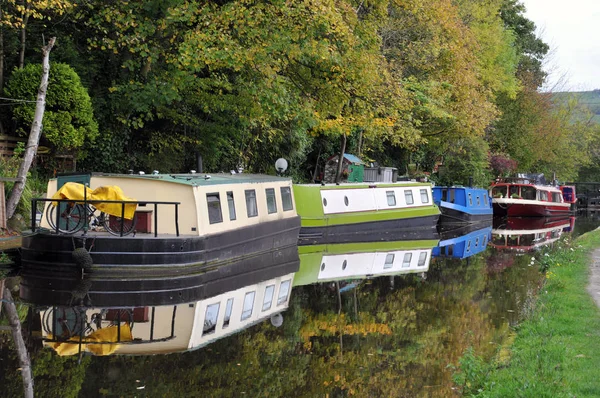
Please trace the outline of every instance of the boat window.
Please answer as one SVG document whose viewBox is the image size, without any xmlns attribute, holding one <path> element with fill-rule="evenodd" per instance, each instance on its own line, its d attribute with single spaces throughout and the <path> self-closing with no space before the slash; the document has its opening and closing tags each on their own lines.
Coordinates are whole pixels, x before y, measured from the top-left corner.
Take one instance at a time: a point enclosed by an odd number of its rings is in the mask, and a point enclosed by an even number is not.
<svg viewBox="0 0 600 398">
<path fill-rule="evenodd" d="M 210 334 L 215 332 L 219 309 L 221 303 L 216 303 L 214 304 L 208 305 L 206 309 L 203 327 L 202 335 Z"/>
<path fill-rule="evenodd" d="M 275 190 L 272 188 L 267 188 L 265 192 L 266 192 L 267 202 L 267 209 L 269 214 L 276 213 L 277 211 L 276 199 L 275 194 Z"/>
<path fill-rule="evenodd" d="M 342 264 L 342 270 L 345 270 L 347 266 L 347 260 L 344 260 Z"/>
<path fill-rule="evenodd" d="M 449 202 L 451 203 L 455 203 L 455 189 L 450 189 L 450 198 Z"/>
<path fill-rule="evenodd" d="M 225 328 L 229 326 L 232 311 L 234 298 L 231 298 L 227 300 L 224 318 L 223 324 L 223 328 Z"/>
<path fill-rule="evenodd" d="M 477 247 L 479 243 L 479 237 L 477 237 L 475 241 L 475 247 Z"/>
<path fill-rule="evenodd" d="M 387 201 L 388 206 L 396 206 L 396 200 L 394 191 L 386 191 Z"/>
<path fill-rule="evenodd" d="M 233 194 L 232 190 L 227 192 L 227 197 L 229 213 L 230 220 L 236 220 L 236 214 L 234 200 Z"/>
<path fill-rule="evenodd" d="M 511 197 L 516 196 L 520 196 L 520 191 L 519 186 L 510 186 L 509 191 L 510 198 Z"/>
<path fill-rule="evenodd" d="M 483 246 L 485 247 L 487 244 L 487 235 L 484 235 L 482 245 Z"/>
<path fill-rule="evenodd" d="M 506 186 L 497 186 L 492 188 L 492 197 L 497 198 L 502 198 L 506 196 Z"/>
<path fill-rule="evenodd" d="M 403 268 L 406 267 L 410 267 L 410 265 L 412 257 L 412 253 L 405 253 L 402 266 Z"/>
<path fill-rule="evenodd" d="M 478 195 L 476 198 L 477 206 L 480 206 L 481 204 L 480 200 L 480 196 Z"/>
<path fill-rule="evenodd" d="M 447 189 L 442 189 L 442 195 L 441 200 L 443 201 L 447 201 Z"/>
<path fill-rule="evenodd" d="M 467 242 L 467 252 L 470 251 L 471 246 L 471 242 L 469 239 Z"/>
<path fill-rule="evenodd" d="M 552 193 L 552 201 L 556 203 L 560 203 L 562 202 L 561 197 L 562 197 L 561 193 L 555 192 L 556 193 Z"/>
<path fill-rule="evenodd" d="M 538 200 L 544 201 L 548 201 L 548 193 L 549 192 L 540 190 L 541 191 L 538 191 L 539 196 Z"/>
<path fill-rule="evenodd" d="M 242 320 L 248 319 L 252 314 L 255 296 L 255 293 L 256 292 L 252 291 L 245 294 L 242 312 L 241 319 Z"/>
<path fill-rule="evenodd" d="M 256 195 L 255 190 L 245 190 L 245 191 L 247 214 L 248 217 L 254 217 L 258 216 L 258 212 L 256 199 Z"/>
<path fill-rule="evenodd" d="M 523 199 L 530 200 L 536 200 L 536 190 L 534 187 L 528 186 L 523 186 L 521 189 L 521 196 Z"/>
<path fill-rule="evenodd" d="M 392 253 L 386 255 L 385 263 L 383 268 L 386 269 L 391 268 L 393 265 L 395 255 Z"/>
<path fill-rule="evenodd" d="M 469 201 L 469 205 L 472 206 L 473 206 L 473 202 L 472 195 L 470 192 L 468 195 Z"/>
<path fill-rule="evenodd" d="M 426 265 L 427 256 L 427 252 L 421 252 L 419 256 L 418 265 L 418 267 L 421 267 Z"/>
<path fill-rule="evenodd" d="M 278 296 L 277 305 L 279 305 L 284 304 L 287 300 L 289 294 L 291 282 L 291 280 L 286 280 L 281 283 Z"/>
<path fill-rule="evenodd" d="M 488 206 L 488 199 L 487 194 L 484 194 L 484 198 L 483 202 L 484 200 L 484 205 L 487 206 Z"/>
<path fill-rule="evenodd" d="M 209 223 L 212 224 L 219 223 L 223 221 L 222 216 L 220 198 L 219 193 L 207 193 L 207 201 L 208 209 Z"/>
<path fill-rule="evenodd" d="M 270 309 L 272 304 L 273 294 L 274 296 L 275 285 L 270 285 L 266 287 L 265 291 L 265 295 L 264 297 L 262 311 L 265 311 Z"/>
<path fill-rule="evenodd" d="M 421 203 L 429 203 L 429 198 L 427 189 L 421 189 L 420 192 L 421 199 Z"/>
<path fill-rule="evenodd" d="M 447 247 L 447 254 L 448 256 L 452 256 L 453 255 L 453 251 L 454 245 L 451 245 Z"/>
<path fill-rule="evenodd" d="M 281 187 L 280 189 L 282 200 L 282 209 L 285 211 L 293 210 L 293 204 L 290 187 Z"/>
<path fill-rule="evenodd" d="M 408 205 L 410 205 L 414 203 L 412 192 L 411 190 L 406 190 L 404 191 L 406 203 Z"/>
</svg>

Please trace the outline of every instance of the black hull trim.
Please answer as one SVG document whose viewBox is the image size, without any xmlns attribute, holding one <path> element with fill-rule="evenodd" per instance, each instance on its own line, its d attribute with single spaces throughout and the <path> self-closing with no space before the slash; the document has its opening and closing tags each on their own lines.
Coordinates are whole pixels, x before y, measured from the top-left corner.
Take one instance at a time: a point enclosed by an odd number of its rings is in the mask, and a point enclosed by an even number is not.
<svg viewBox="0 0 600 398">
<path fill-rule="evenodd" d="M 117 237 L 105 234 L 90 233 L 86 236 L 57 235 L 52 233 L 43 232 L 23 237 L 23 245 L 21 251 L 21 259 L 24 270 L 42 271 L 48 269 L 80 268 L 72 260 L 72 253 L 75 248 L 84 247 L 88 250 L 93 262 L 91 272 L 109 273 L 120 272 L 173 272 L 176 276 L 197 272 L 199 267 L 209 267 L 221 265 L 257 253 L 264 253 L 297 245 L 300 217 L 295 217 L 256 225 L 209 236 L 179 236 L 165 235 L 157 237 L 139 234 L 134 237 Z"/>
<path fill-rule="evenodd" d="M 48 272 L 43 273 L 24 271 L 21 280 L 20 296 L 23 301 L 37 305 L 56 305 L 61 306 L 80 305 L 80 300 L 73 298 L 81 296 L 82 289 L 89 295 L 83 300 L 83 305 L 98 307 L 127 307 L 165 305 L 186 303 L 200 300 L 267 280 L 292 273 L 297 272 L 299 268 L 298 250 L 294 247 L 283 251 L 278 251 L 257 255 L 226 265 L 185 277 L 173 277 L 169 275 L 145 276 L 124 276 L 116 273 L 108 277 L 100 277 L 94 273 L 85 275 L 83 282 L 81 276 L 73 272 L 68 273 Z"/>
<path fill-rule="evenodd" d="M 433 240 L 438 239 L 436 227 L 439 217 L 438 213 L 435 215 L 405 219 L 400 219 L 353 224 L 340 225 L 323 227 L 301 227 L 298 244 L 305 245 L 362 242 L 372 242 L 402 240 Z"/>
<path fill-rule="evenodd" d="M 455 223 L 467 223 L 490 222 L 493 220 L 493 213 L 487 214 L 471 214 L 464 212 L 458 211 L 453 209 L 441 208 L 440 223 L 444 224 Z"/>
</svg>

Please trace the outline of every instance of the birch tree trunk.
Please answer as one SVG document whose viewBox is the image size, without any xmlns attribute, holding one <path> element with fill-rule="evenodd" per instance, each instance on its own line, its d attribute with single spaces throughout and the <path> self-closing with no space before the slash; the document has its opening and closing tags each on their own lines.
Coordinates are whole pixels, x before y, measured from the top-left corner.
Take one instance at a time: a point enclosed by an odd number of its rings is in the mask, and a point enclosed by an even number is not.
<svg viewBox="0 0 600 398">
<path fill-rule="evenodd" d="M 27 398 L 34 398 L 33 387 L 33 382 L 31 364 L 27 350 L 23 338 L 21 330 L 21 325 L 15 305 L 12 300 L 12 296 L 8 288 L 3 288 L 3 297 L 6 301 L 3 302 L 4 309 L 10 324 L 20 366 L 24 389 L 24 396 Z"/>
<path fill-rule="evenodd" d="M 38 92 L 36 106 L 32 125 L 24 156 L 17 175 L 19 181 L 15 182 L 14 186 L 6 205 L 6 210 L 7 220 L 13 216 L 25 186 L 27 174 L 31 166 L 33 159 L 38 147 L 42 127 L 42 123 L 45 107 L 45 102 L 50 68 L 49 59 L 50 52 L 55 42 L 55 36 L 49 40 L 48 45 L 42 48 L 43 60 L 43 70 L 41 82 Z"/>
</svg>

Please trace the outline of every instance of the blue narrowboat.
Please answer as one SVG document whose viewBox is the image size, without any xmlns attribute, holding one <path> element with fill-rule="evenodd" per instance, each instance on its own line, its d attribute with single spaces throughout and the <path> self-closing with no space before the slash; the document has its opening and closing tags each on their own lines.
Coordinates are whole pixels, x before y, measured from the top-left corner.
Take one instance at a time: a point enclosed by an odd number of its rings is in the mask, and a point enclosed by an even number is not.
<svg viewBox="0 0 600 398">
<path fill-rule="evenodd" d="M 443 186 L 433 187 L 433 199 L 435 204 L 439 207 L 441 212 L 440 223 L 469 223 L 486 221 L 491 222 L 493 218 L 493 210 L 491 200 L 486 189 L 479 188 L 456 186 L 447 187 Z"/>
</svg>

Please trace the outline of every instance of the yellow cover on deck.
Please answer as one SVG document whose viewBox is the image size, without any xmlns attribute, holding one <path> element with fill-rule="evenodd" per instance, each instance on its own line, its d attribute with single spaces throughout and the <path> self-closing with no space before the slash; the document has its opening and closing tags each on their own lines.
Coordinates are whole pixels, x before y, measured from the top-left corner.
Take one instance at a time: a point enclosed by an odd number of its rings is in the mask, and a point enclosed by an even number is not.
<svg viewBox="0 0 600 398">
<path fill-rule="evenodd" d="M 120 187 L 116 186 L 103 186 L 92 190 L 88 188 L 85 189 L 87 200 L 102 200 L 135 201 L 137 200 L 125 196 Z M 71 182 L 66 182 L 52 197 L 52 199 L 65 199 L 74 200 L 82 203 L 84 199 L 84 185 L 79 183 Z M 104 213 L 118 217 L 121 217 L 121 203 L 93 203 L 93 206 Z M 124 217 L 131 220 L 134 216 L 137 207 L 137 203 L 126 203 Z"/>
<path fill-rule="evenodd" d="M 118 326 L 115 325 L 99 329 L 81 339 L 81 351 L 88 351 L 99 356 L 109 355 L 115 352 L 121 345 L 117 343 L 118 333 Z M 59 342 L 45 343 L 56 351 L 59 356 L 66 356 L 78 354 L 79 350 L 79 337 L 75 336 L 64 342 Z M 128 323 L 121 324 L 120 339 L 121 342 L 129 342 L 133 340 L 131 329 Z M 49 334 L 48 338 L 52 340 L 53 336 Z M 102 342 L 105 344 L 89 344 Z M 113 344 L 110 342 L 116 342 Z"/>
</svg>

